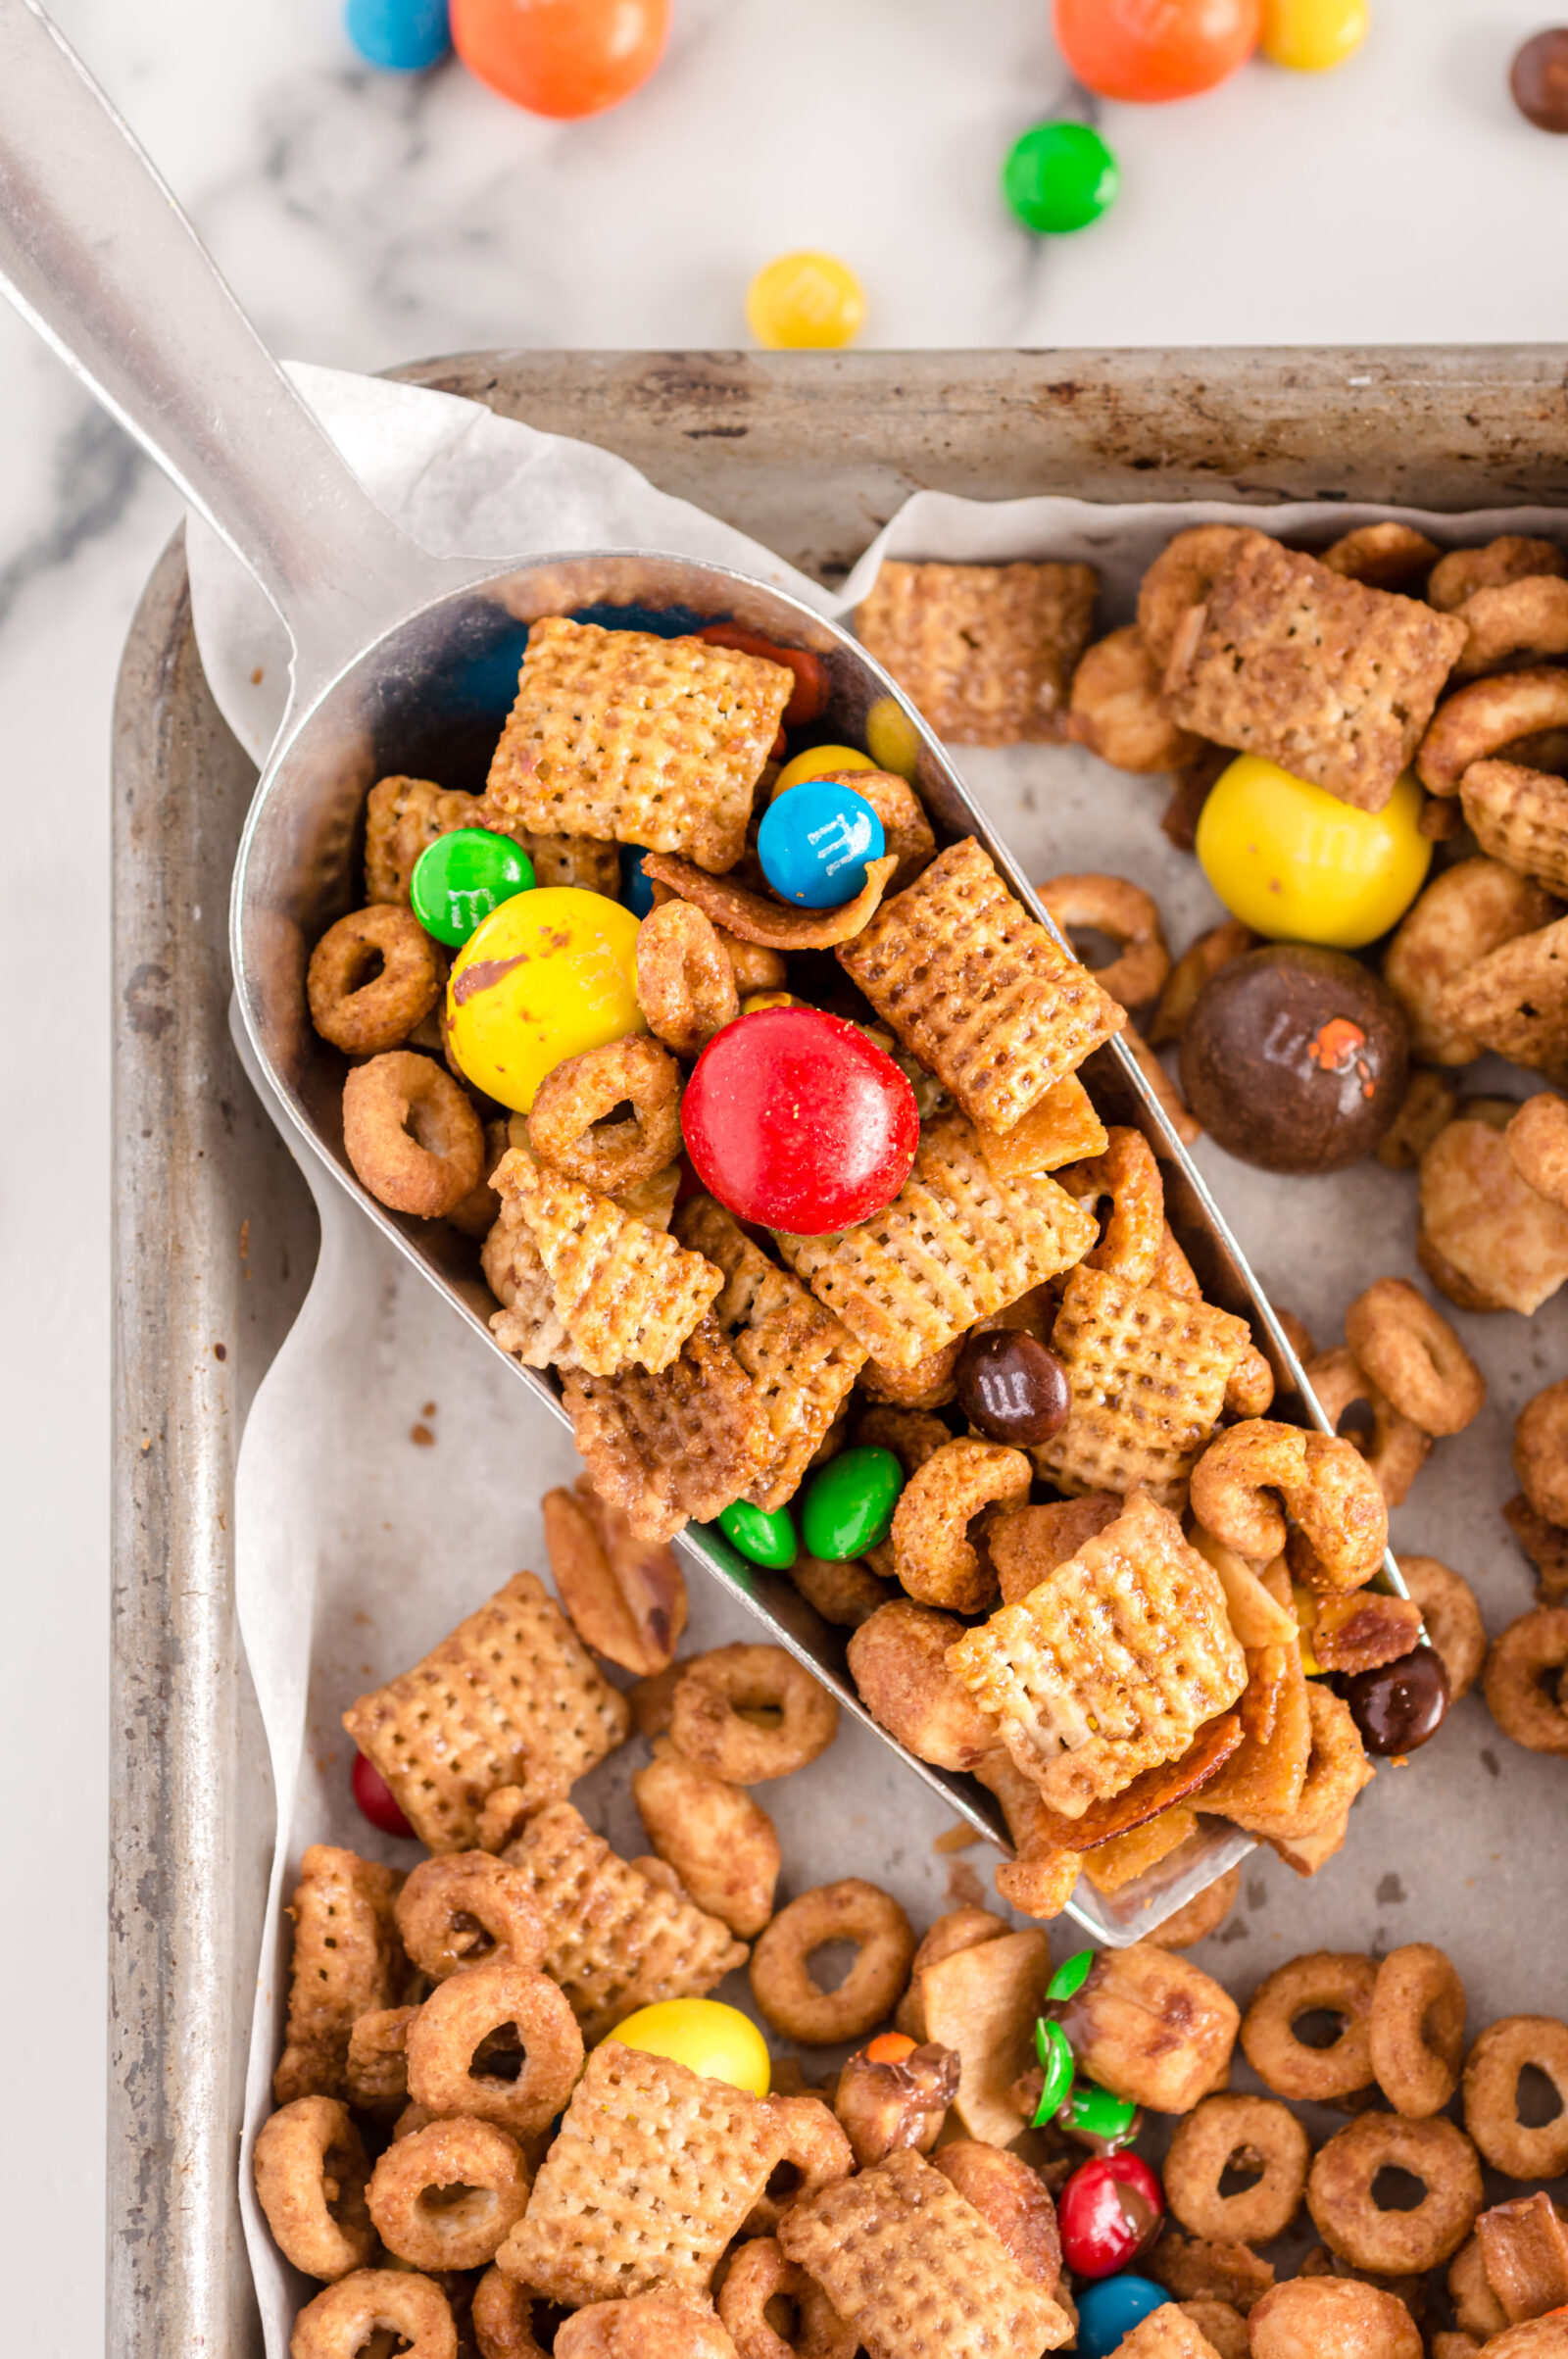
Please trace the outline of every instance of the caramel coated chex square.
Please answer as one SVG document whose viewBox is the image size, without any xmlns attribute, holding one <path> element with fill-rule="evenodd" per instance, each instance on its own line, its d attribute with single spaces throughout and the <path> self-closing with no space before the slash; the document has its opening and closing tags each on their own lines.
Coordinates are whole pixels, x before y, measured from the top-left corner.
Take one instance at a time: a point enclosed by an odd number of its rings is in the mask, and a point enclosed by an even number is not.
<svg viewBox="0 0 1568 2359">
<path fill-rule="evenodd" d="M 366 866 L 367 902 L 411 905 L 412 872 L 421 853 L 441 836 L 460 828 L 478 828 L 507 836 L 529 855 L 539 886 L 570 885 L 617 898 L 619 887 L 618 857 L 613 846 L 582 836 L 539 834 L 484 797 L 441 788 L 431 781 L 393 775 L 378 782 L 368 799 Z"/>
<path fill-rule="evenodd" d="M 571 1371 L 564 1377 L 563 1394 L 579 1451 L 598 1495 L 623 1509 L 638 1539 L 667 1541 L 691 1518 L 709 1522 L 756 1483 L 773 1448 L 766 1412 L 710 1313 L 695 1329 L 668 1369 L 655 1375 L 635 1366 L 608 1379 Z"/>
<path fill-rule="evenodd" d="M 1164 682 L 1166 708 L 1181 726 L 1219 745 L 1263 756 L 1362 810 L 1382 810 L 1418 745 L 1464 641 L 1461 624 L 1416 601 L 1364 586 L 1262 535 L 1248 535 L 1216 577 L 1203 607 L 1192 609 L 1179 629 Z"/>
<path fill-rule="evenodd" d="M 982 1155 L 974 1126 L 958 1113 L 950 1113 L 925 1125 L 909 1179 L 889 1207 L 857 1228 L 821 1237 L 778 1236 L 779 1248 L 795 1271 L 880 1363 L 908 1370 L 956 1340 L 973 1324 L 1077 1261 L 1096 1240 L 1096 1222 L 1047 1174 L 1030 1174 L 1007 1182 L 997 1178 Z"/>
<path fill-rule="evenodd" d="M 486 791 L 497 806 L 539 831 L 632 843 L 653 851 L 681 854 L 711 873 L 731 868 L 743 853 L 753 795 L 795 684 L 789 667 L 692 638 L 668 638 L 549 617 L 532 624 L 514 702 L 492 762 Z"/>
<path fill-rule="evenodd" d="M 536 1804 L 564 1795 L 571 1784 L 625 1740 L 630 1724 L 626 1702 L 606 1681 L 554 1600 L 532 1572 L 520 1572 L 410 1671 L 358 1700 L 343 1716 L 343 1726 L 383 1778 L 420 1840 L 435 1853 L 474 1847 L 483 1800 L 500 1787 L 516 1786 Z"/>
<path fill-rule="evenodd" d="M 534 1241 L 551 1283 L 556 1309 L 582 1368 L 596 1376 L 614 1375 L 635 1364 L 654 1374 L 667 1368 L 723 1285 L 722 1273 L 664 1232 L 627 1214 L 615 1201 L 536 1160 L 526 1149 L 512 1148 L 497 1166 L 491 1182 L 505 1204 L 514 1201 Z"/>
<path fill-rule="evenodd" d="M 1009 892 L 988 855 L 972 837 L 946 849 L 909 887 L 880 908 L 861 933 L 836 953 L 846 970 L 907 1048 L 944 1083 L 973 1121 L 1004 1133 L 1015 1127 L 1040 1100 L 1125 1023 L 1125 1012 L 1104 993 L 1088 969 L 1057 948 L 1051 935 Z"/>
<path fill-rule="evenodd" d="M 745 1495 L 751 1503 L 770 1512 L 792 1498 L 810 1460 L 868 1357 L 866 1347 L 791 1273 L 777 1268 L 723 1207 L 705 1195 L 689 1202 L 676 1224 L 684 1242 L 724 1272 L 725 1284 L 712 1309 L 767 1418 L 774 1448 L 766 1465 Z"/>
<path fill-rule="evenodd" d="M 1067 1494 L 1146 1491 L 1164 1505 L 1181 1508 L 1193 1465 L 1213 1434 L 1231 1374 L 1251 1344 L 1247 1322 L 1199 1301 L 1152 1287 L 1134 1287 L 1112 1273 L 1079 1265 L 1067 1280 L 1051 1346 L 1067 1370 L 1073 1400 L 1066 1427 L 1034 1452 L 1038 1469 Z"/>
<path fill-rule="evenodd" d="M 1087 565 L 1055 562 L 988 565 L 884 560 L 871 592 L 855 614 L 855 629 L 868 652 L 889 671 L 937 733 L 955 743 L 1001 745 L 1060 739 L 1072 675 L 1091 636 L 1097 582 L 1096 570 Z"/>
<path fill-rule="evenodd" d="M 1568 780 L 1507 761 L 1490 760 L 1471 763 L 1460 780 L 1460 797 L 1465 816 L 1483 852 L 1520 873 L 1535 878 L 1558 896 L 1568 896 Z"/>
<path fill-rule="evenodd" d="M 392 1906 L 403 1878 L 391 1869 L 335 1846 L 315 1843 L 307 1848 L 289 1910 L 294 1923 L 291 1982 L 285 2047 L 273 2079 L 274 2098 L 280 2106 L 307 2095 L 346 2096 L 348 2048 L 353 2026 L 358 2017 L 392 2004 L 404 1960 Z"/>
<path fill-rule="evenodd" d="M 1144 1770 L 1183 1754 L 1200 1725 L 1226 1710 L 1244 1691 L 1248 1667 L 1228 1622 L 1219 1576 L 1186 1541 L 1175 1515 L 1137 1493 L 1117 1520 L 1088 1542 L 1021 1602 L 1003 1608 L 950 1648 L 947 1661 L 983 1709 L 999 1720 L 1007 1751 L 1054 1809 L 1079 1818 L 1091 1802 L 1116 1794 Z"/>
<path fill-rule="evenodd" d="M 1474 1036 L 1485 1047 L 1518 1063 L 1568 1083 L 1568 916 L 1491 951 L 1442 987 L 1435 1006 L 1442 1021 Z"/>
<path fill-rule="evenodd" d="M 502 2273 L 567 2309 L 658 2290 L 706 2297 L 714 2266 L 765 2186 L 776 2152 L 770 2115 L 753 2095 L 722 2081 L 698 2076 L 679 2063 L 609 2041 L 595 2048 L 532 2186 L 526 2211 L 497 2254 Z"/>
<path fill-rule="evenodd" d="M 923 2156 L 898 2149 L 882 2163 L 826 2187 L 786 2212 L 776 2234 L 786 2255 L 821 2285 L 838 2315 L 852 2324 L 869 2359 L 1034 2359 L 1072 2340 L 1072 2326 L 1057 2302 L 1017 2265 L 984 2217 Z"/>
<path fill-rule="evenodd" d="M 1010 1130 L 1001 1131 L 979 1125 L 978 1134 L 981 1151 L 994 1175 L 1001 1179 L 1057 1170 L 1069 1163 L 1102 1154 L 1108 1142 L 1106 1132 L 1080 1078 L 1072 1073 L 1050 1089 Z"/>
<path fill-rule="evenodd" d="M 562 1987 L 591 2043 L 642 2006 L 672 1998 L 704 1995 L 750 1954 L 723 1922 L 705 1913 L 687 1898 L 655 1884 L 612 1850 L 568 1802 L 549 1805 L 530 1819 L 501 1855 L 527 1875 L 547 1933 L 543 1969 Z"/>
</svg>

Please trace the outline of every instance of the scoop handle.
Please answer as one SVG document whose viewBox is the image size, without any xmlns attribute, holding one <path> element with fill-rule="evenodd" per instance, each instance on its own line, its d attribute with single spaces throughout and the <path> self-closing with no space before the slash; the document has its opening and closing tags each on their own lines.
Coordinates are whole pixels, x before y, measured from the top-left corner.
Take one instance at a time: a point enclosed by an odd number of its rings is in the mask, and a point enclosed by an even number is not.
<svg viewBox="0 0 1568 2359">
<path fill-rule="evenodd" d="M 0 0 L 0 286 L 249 567 L 283 616 L 295 645 L 296 699 L 309 680 L 324 681 L 378 630 L 450 585 L 452 567 L 421 550 L 377 509 L 258 335 L 181 210 L 127 127 L 34 0 Z"/>
</svg>

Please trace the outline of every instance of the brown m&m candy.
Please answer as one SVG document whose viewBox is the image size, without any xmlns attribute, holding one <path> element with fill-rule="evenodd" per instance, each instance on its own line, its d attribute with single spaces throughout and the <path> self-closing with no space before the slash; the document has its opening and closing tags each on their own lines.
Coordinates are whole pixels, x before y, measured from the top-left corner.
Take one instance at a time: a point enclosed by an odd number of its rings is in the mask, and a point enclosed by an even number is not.
<svg viewBox="0 0 1568 2359">
<path fill-rule="evenodd" d="M 1066 1422 L 1070 1406 L 1068 1378 L 1060 1360 L 1031 1334 L 998 1328 L 969 1336 L 954 1372 L 958 1401 L 971 1423 L 991 1441 L 1017 1448 L 1033 1447 L 1053 1437 Z"/>
<path fill-rule="evenodd" d="M 1368 1752 L 1380 1756 L 1404 1755 L 1426 1743 L 1442 1725 L 1449 1706 L 1449 1683 L 1443 1661 L 1431 1645 L 1422 1644 L 1397 1660 L 1345 1678 L 1338 1684 Z"/>
<path fill-rule="evenodd" d="M 1510 72 L 1510 91 L 1519 110 L 1536 127 L 1554 133 L 1568 133 L 1568 27 L 1553 27 L 1539 32 L 1524 43 L 1514 57 Z"/>
<path fill-rule="evenodd" d="M 1366 966 L 1343 952 L 1299 945 L 1273 945 L 1248 954 L 1215 973 L 1197 999 L 1182 1044 L 1180 1069 L 1183 1090 L 1194 1115 L 1220 1145 L 1241 1159 L 1271 1171 L 1311 1174 L 1338 1170 L 1370 1155 L 1388 1131 L 1403 1099 L 1409 1051 L 1404 1017 L 1393 994 Z"/>
</svg>

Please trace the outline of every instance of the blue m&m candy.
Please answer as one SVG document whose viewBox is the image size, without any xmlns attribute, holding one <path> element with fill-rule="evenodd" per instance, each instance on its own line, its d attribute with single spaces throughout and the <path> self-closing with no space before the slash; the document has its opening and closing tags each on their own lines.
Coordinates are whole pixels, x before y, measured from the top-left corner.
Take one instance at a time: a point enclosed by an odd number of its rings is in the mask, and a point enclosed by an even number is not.
<svg viewBox="0 0 1568 2359">
<path fill-rule="evenodd" d="M 881 820 L 869 803 L 842 780 L 816 777 L 792 787 L 772 802 L 759 829 L 758 850 L 766 879 L 785 901 L 810 909 L 833 909 L 853 900 L 865 885 L 867 864 L 885 853 L 885 835 Z"/>
<path fill-rule="evenodd" d="M 640 919 L 650 913 L 654 906 L 653 885 L 643 870 L 644 847 L 624 843 L 619 849 L 622 905 L 628 909 Z"/>
<path fill-rule="evenodd" d="M 1163 2287 L 1142 2277 L 1122 2273 L 1083 2286 L 1074 2292 L 1079 2316 L 1077 2350 L 1081 2359 L 1108 2359 L 1128 2333 L 1155 2309 L 1167 2303 L 1171 2297 Z"/>
<path fill-rule="evenodd" d="M 351 42 L 368 64 L 385 72 L 414 73 L 424 71 L 443 59 L 451 47 L 448 0 L 347 0 L 345 26 Z"/>
</svg>

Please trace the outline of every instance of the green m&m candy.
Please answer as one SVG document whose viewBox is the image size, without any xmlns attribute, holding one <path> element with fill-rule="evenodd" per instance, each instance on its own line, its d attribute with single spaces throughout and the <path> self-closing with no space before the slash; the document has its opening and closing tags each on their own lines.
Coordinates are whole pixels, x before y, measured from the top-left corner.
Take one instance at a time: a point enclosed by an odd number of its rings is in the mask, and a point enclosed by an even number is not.
<svg viewBox="0 0 1568 2359">
<path fill-rule="evenodd" d="M 1053 2002 L 1062 2002 L 1072 1997 L 1080 1990 L 1094 1964 L 1097 1953 L 1092 1949 L 1085 1949 L 1064 1960 L 1052 1976 L 1047 1988 L 1047 1998 Z"/>
<path fill-rule="evenodd" d="M 787 1507 L 768 1512 L 744 1501 L 735 1501 L 719 1513 L 716 1524 L 733 1546 L 751 1561 L 767 1566 L 786 1569 L 795 1563 L 799 1552 L 795 1529 Z"/>
<path fill-rule="evenodd" d="M 874 1447 L 858 1447 L 842 1452 L 817 1472 L 805 1493 L 802 1523 L 806 1548 L 810 1555 L 831 1562 L 858 1557 L 887 1537 L 904 1481 L 901 1464 L 890 1450 Z"/>
<path fill-rule="evenodd" d="M 1137 2106 L 1094 2083 L 1080 2081 L 1069 2089 L 1056 2114 L 1059 2126 L 1100 2155 L 1114 2153 L 1134 2140 L 1142 2124 L 1142 2113 Z"/>
<path fill-rule="evenodd" d="M 530 859 L 510 838 L 486 829 L 459 828 L 440 837 L 421 854 L 413 870 L 411 891 L 414 913 L 427 933 L 452 948 L 461 947 L 499 905 L 535 886 L 535 872 Z"/>
<path fill-rule="evenodd" d="M 1067 2098 L 1072 2086 L 1075 2064 L 1072 2051 L 1064 2034 L 1054 2020 L 1037 2019 L 1035 2038 L 1038 2057 L 1044 2073 L 1044 2083 L 1032 2124 L 1037 2129 L 1050 2121 Z"/>
<path fill-rule="evenodd" d="M 1024 133 L 1009 152 L 1003 170 L 1003 190 L 1008 206 L 1026 227 L 1041 234 L 1062 234 L 1081 229 L 1099 219 L 1114 201 L 1119 185 L 1119 171 L 1110 149 L 1091 125 L 1067 122 L 1039 123 Z"/>
</svg>

